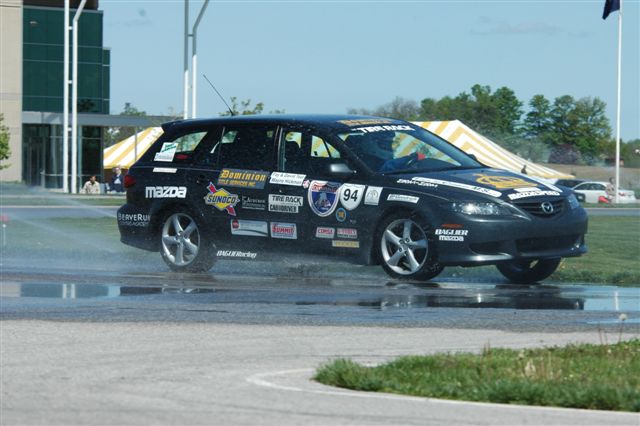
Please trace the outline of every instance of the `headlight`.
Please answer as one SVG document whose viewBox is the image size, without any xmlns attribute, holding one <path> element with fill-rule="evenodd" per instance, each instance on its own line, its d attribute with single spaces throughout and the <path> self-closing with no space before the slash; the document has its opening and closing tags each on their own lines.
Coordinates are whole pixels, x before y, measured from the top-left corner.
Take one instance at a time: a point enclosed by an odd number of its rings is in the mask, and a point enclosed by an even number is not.
<svg viewBox="0 0 640 426">
<path fill-rule="evenodd" d="M 568 203 L 571 209 L 575 209 L 581 206 L 579 202 L 574 194 L 570 194 L 567 198 Z"/>
<path fill-rule="evenodd" d="M 506 204 L 501 204 L 490 202 L 455 202 L 451 204 L 451 209 L 455 212 L 469 215 L 490 216 L 507 216 L 520 215 L 516 209 Z"/>
</svg>

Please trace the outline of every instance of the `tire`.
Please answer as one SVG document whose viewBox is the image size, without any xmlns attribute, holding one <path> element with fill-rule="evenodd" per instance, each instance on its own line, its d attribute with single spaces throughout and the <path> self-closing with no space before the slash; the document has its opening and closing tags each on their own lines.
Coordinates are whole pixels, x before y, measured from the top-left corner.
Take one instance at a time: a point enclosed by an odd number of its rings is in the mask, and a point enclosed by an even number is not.
<svg viewBox="0 0 640 426">
<path fill-rule="evenodd" d="M 428 280 L 438 275 L 444 268 L 435 261 L 436 257 L 435 245 L 429 239 L 429 228 L 427 224 L 415 215 L 405 212 L 390 215 L 383 219 L 379 227 L 379 231 L 376 235 L 376 239 L 378 260 L 387 274 L 393 277 L 398 278 L 421 280 Z"/>
<path fill-rule="evenodd" d="M 561 262 L 561 258 L 554 258 L 550 259 L 517 260 L 501 263 L 496 265 L 497 269 L 508 279 L 512 282 L 518 284 L 528 284 L 537 282 L 543 280 L 553 274 Z"/>
<path fill-rule="evenodd" d="M 183 212 L 174 212 L 167 215 L 163 222 L 160 234 L 160 252 L 163 259 L 170 269 L 179 272 L 203 272 L 208 271 L 212 267 L 216 260 L 215 251 L 215 247 L 212 242 L 207 239 L 203 231 L 191 214 Z"/>
</svg>

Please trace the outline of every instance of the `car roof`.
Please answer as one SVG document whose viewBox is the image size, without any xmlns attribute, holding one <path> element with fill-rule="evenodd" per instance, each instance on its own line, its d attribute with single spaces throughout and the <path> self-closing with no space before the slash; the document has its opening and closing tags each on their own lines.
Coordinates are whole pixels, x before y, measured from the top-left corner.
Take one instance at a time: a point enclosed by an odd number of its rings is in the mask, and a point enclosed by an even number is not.
<svg viewBox="0 0 640 426">
<path fill-rule="evenodd" d="M 362 122 L 359 126 L 370 124 L 398 124 L 407 122 L 393 118 L 374 116 L 342 114 L 270 114 L 268 115 L 243 115 L 196 119 L 190 119 L 178 120 L 162 124 L 163 131 L 167 132 L 184 127 L 213 125 L 220 124 L 251 124 L 266 123 L 281 124 L 286 123 L 290 124 L 317 125 L 345 131 L 357 125 L 357 124 L 350 126 L 344 123 L 345 121 Z M 382 121 L 385 123 L 374 123 Z M 368 121 L 373 123 L 365 123 Z"/>
</svg>

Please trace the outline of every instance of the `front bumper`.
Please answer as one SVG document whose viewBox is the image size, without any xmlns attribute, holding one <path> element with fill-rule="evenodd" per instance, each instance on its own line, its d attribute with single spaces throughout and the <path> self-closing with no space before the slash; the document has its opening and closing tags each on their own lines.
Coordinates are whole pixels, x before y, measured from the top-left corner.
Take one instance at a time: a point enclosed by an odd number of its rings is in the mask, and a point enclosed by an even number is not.
<svg viewBox="0 0 640 426">
<path fill-rule="evenodd" d="M 555 217 L 549 218 L 531 217 L 527 218 L 489 219 L 452 214 L 444 219 L 443 224 L 460 224 L 467 232 L 462 241 L 451 241 L 443 240 L 437 235 L 435 236 L 438 249 L 438 261 L 445 266 L 471 266 L 496 263 L 518 259 L 537 259 L 579 256 L 587 252 L 584 236 L 587 232 L 588 220 L 585 209 L 579 208 L 566 211 Z"/>
</svg>

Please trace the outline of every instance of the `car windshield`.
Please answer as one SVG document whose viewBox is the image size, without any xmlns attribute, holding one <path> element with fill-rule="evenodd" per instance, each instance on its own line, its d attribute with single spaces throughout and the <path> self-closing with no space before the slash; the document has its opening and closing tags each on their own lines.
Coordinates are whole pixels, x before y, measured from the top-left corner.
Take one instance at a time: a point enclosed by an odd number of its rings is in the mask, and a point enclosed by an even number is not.
<svg viewBox="0 0 640 426">
<path fill-rule="evenodd" d="M 479 163 L 444 140 L 422 128 L 406 125 L 380 125 L 382 126 L 360 127 L 337 135 L 355 155 L 363 161 L 371 170 L 383 174 L 390 174 L 423 171 L 432 171 L 477 168 L 484 167 Z"/>
</svg>

